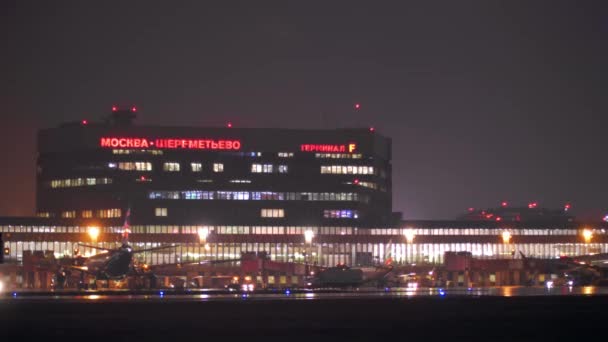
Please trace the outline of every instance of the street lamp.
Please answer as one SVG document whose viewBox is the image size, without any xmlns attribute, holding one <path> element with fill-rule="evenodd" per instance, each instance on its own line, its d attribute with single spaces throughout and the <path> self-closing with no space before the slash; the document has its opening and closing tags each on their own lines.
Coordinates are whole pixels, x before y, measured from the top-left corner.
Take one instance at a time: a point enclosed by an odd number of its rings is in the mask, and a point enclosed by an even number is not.
<svg viewBox="0 0 608 342">
<path fill-rule="evenodd" d="M 310 244 L 311 243 L 313 238 L 314 238 L 314 232 L 311 230 L 306 230 L 304 234 L 306 243 Z"/>
<path fill-rule="evenodd" d="M 208 228 L 202 227 L 200 229 L 199 227 L 197 232 L 199 237 L 199 242 L 202 243 L 206 243 L 206 240 L 209 234 L 209 232 Z"/>
<path fill-rule="evenodd" d="M 591 240 L 593 236 L 593 232 L 589 229 L 584 229 L 582 233 L 583 237 L 585 241 L 585 243 L 590 243 Z"/>
<path fill-rule="evenodd" d="M 199 227 L 197 231 L 197 232 L 199 239 L 199 243 L 204 245 L 205 255 L 208 251 L 209 253 L 210 248 L 209 244 L 206 243 L 207 238 L 209 234 L 209 229 L 205 227 Z M 200 246 L 199 248 L 199 253 L 200 251 Z M 199 257 L 200 259 L 200 254 Z"/>
<path fill-rule="evenodd" d="M 512 235 L 509 231 L 505 230 L 506 231 L 503 231 L 501 235 L 502 235 L 503 244 L 507 246 L 510 242 Z M 513 249 L 511 249 L 511 255 L 514 259 L 515 254 L 515 250 Z"/>
<path fill-rule="evenodd" d="M 412 244 L 415 237 L 415 233 L 413 229 L 407 229 L 405 230 L 404 230 L 403 234 L 405 237 L 408 244 Z"/>
<path fill-rule="evenodd" d="M 306 271 L 307 277 L 309 274 L 309 265 L 308 267 L 309 254 L 308 250 L 310 245 L 312 244 L 312 241 L 314 237 L 314 232 L 311 230 L 307 230 L 304 232 L 305 242 L 306 242 L 305 249 L 305 259 Z"/>
<path fill-rule="evenodd" d="M 96 243 L 100 232 L 99 228 L 97 227 L 92 226 L 87 228 L 88 235 L 89 235 L 93 243 Z"/>
<path fill-rule="evenodd" d="M 413 242 L 415 237 L 415 233 L 413 229 L 406 229 L 402 232 L 406 240 L 408 245 L 410 245 L 411 246 L 406 246 L 406 258 L 409 257 L 408 254 L 411 254 L 411 259 L 413 259 L 413 248 L 411 245 Z"/>
<path fill-rule="evenodd" d="M 506 230 L 502 232 L 502 239 L 504 244 L 509 244 L 509 243 L 511 239 L 512 235 L 508 230 L 507 232 Z"/>
</svg>

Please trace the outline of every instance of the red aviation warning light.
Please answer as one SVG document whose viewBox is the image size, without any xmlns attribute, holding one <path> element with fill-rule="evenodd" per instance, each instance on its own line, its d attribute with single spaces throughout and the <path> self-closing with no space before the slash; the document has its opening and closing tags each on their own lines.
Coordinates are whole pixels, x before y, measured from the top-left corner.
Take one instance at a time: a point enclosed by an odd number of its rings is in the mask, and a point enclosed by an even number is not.
<svg viewBox="0 0 608 342">
<path fill-rule="evenodd" d="M 528 208 L 531 209 L 536 208 L 537 206 L 537 202 L 532 202 L 528 204 Z"/>
<path fill-rule="evenodd" d="M 233 126 L 231 122 L 227 122 L 227 126 L 228 128 L 232 128 L 232 126 Z"/>
<path fill-rule="evenodd" d="M 568 211 L 571 207 L 570 203 L 566 203 L 564 207 L 564 211 Z"/>
<path fill-rule="evenodd" d="M 375 130 L 376 129 L 372 126 L 373 127 L 369 127 L 369 131 L 371 132 L 374 132 Z"/>
<path fill-rule="evenodd" d="M 501 221 L 503 219 L 499 216 L 498 216 L 494 219 L 497 221 Z"/>
<path fill-rule="evenodd" d="M 353 184 L 358 185 L 359 183 L 359 179 L 354 179 Z"/>
<path fill-rule="evenodd" d="M 356 110 L 359 110 L 361 106 L 360 103 L 356 103 L 354 106 L 355 111 Z"/>
<path fill-rule="evenodd" d="M 131 111 L 133 112 L 137 112 L 137 110 L 136 106 L 132 106 Z"/>
<path fill-rule="evenodd" d="M 82 125 L 87 125 L 88 123 L 88 121 L 87 120 L 83 120 L 81 121 Z"/>
<path fill-rule="evenodd" d="M 116 106 L 112 106 L 112 112 L 114 112 L 118 111 L 118 107 Z"/>
<path fill-rule="evenodd" d="M 474 210 L 474 208 L 473 207 L 469 207 L 468 210 L 469 212 L 473 212 Z"/>
<path fill-rule="evenodd" d="M 502 208 L 503 207 L 507 207 L 508 206 L 508 202 L 504 201 L 501 203 Z"/>
</svg>

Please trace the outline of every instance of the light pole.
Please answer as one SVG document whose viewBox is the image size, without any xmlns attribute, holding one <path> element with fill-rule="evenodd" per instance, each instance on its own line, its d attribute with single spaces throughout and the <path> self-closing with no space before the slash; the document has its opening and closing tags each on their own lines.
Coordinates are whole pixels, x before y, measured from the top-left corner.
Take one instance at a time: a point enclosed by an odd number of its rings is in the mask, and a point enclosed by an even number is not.
<svg viewBox="0 0 608 342">
<path fill-rule="evenodd" d="M 311 230 L 307 230 L 304 232 L 305 242 L 306 242 L 305 247 L 305 258 L 306 272 L 306 276 L 308 276 L 310 272 L 308 264 L 309 254 L 308 250 L 310 245 L 312 244 L 312 241 L 314 237 L 314 232 Z"/>
<path fill-rule="evenodd" d="M 87 228 L 88 235 L 89 235 L 93 243 L 97 243 L 97 239 L 100 233 L 100 229 L 98 227 L 92 226 Z"/>
<path fill-rule="evenodd" d="M 202 227 L 198 228 L 197 232 L 199 239 L 199 244 L 203 244 L 204 246 L 205 252 L 206 252 L 210 249 L 207 243 L 206 243 L 208 235 L 209 235 L 209 229 L 205 227 Z M 200 254 L 199 256 L 199 262 L 200 260 Z M 200 247 L 199 250 L 200 252 Z"/>
<path fill-rule="evenodd" d="M 593 237 L 593 233 L 592 230 L 585 228 L 582 232 L 583 237 L 586 245 L 586 254 L 589 254 L 589 245 Z"/>
<path fill-rule="evenodd" d="M 406 229 L 402 232 L 405 238 L 408 245 L 405 247 L 409 250 L 407 254 L 406 252 L 406 256 L 408 259 L 410 254 L 411 254 L 411 258 L 409 259 L 413 259 L 413 242 L 415 238 L 415 233 L 413 229 Z M 414 260 L 410 260 L 411 263 Z M 407 259 L 406 262 L 407 264 Z"/>
<path fill-rule="evenodd" d="M 508 247 L 509 244 L 511 239 L 512 235 L 509 231 L 505 230 L 506 231 L 503 231 L 501 235 L 502 235 L 502 240 L 504 245 Z M 514 257 L 514 251 L 510 254 L 512 254 L 512 257 Z"/>
</svg>

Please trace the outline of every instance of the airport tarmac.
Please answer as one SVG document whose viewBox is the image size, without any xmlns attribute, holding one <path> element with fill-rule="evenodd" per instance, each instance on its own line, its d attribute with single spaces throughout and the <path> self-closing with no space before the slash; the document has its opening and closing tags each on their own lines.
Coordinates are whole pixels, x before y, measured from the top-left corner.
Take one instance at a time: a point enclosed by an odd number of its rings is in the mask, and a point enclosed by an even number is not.
<svg viewBox="0 0 608 342">
<path fill-rule="evenodd" d="M 259 300 L 306 300 L 376 298 L 429 297 L 514 297 L 539 296 L 608 296 L 608 287 L 585 286 L 579 287 L 567 286 L 547 287 L 503 286 L 501 287 L 457 288 L 389 288 L 381 289 L 373 288 L 348 290 L 328 289 L 319 290 L 287 289 L 244 291 L 229 291 L 222 289 L 184 289 L 180 290 L 172 289 L 146 290 L 115 290 L 111 289 L 95 290 L 30 290 L 8 291 L 0 294 L 0 301 L 23 301 L 27 300 L 48 301 L 140 301 L 152 300 L 177 301 L 215 301 L 246 300 L 252 301 Z"/>
<path fill-rule="evenodd" d="M 558 288 L 502 287 L 478 289 L 401 289 L 340 292 L 336 291 L 279 293 L 183 293 L 170 291 L 142 293 L 95 291 L 52 293 L 5 293 L 0 301 L 0 332 L 3 341 L 32 340 L 132 341 L 204 340 L 299 341 L 394 341 L 422 340 L 511 341 L 577 340 L 589 336 L 601 336 L 607 317 L 605 309 L 608 305 L 607 289 L 586 287 Z"/>
</svg>

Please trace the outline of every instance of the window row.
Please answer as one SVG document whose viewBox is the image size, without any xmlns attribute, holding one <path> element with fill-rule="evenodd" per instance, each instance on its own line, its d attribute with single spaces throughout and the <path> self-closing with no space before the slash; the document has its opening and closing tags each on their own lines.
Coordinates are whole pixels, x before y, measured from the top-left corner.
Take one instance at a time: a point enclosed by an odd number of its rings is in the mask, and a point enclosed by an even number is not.
<svg viewBox="0 0 608 342">
<path fill-rule="evenodd" d="M 111 153 L 120 155 L 139 154 L 159 155 L 163 155 L 163 151 L 161 150 L 149 150 L 145 149 L 139 150 L 119 149 L 113 149 Z"/>
<path fill-rule="evenodd" d="M 100 218 L 117 218 L 122 216 L 122 212 L 121 209 L 115 208 L 111 209 L 106 209 L 96 210 L 96 216 Z"/>
<path fill-rule="evenodd" d="M 152 169 L 152 163 L 150 162 L 121 162 L 115 163 L 111 162 L 107 164 L 109 168 L 117 168 L 121 170 L 132 171 L 151 171 Z"/>
<path fill-rule="evenodd" d="M 315 156 L 316 158 L 323 159 L 331 158 L 332 159 L 360 159 L 362 158 L 362 154 L 350 154 L 330 153 L 316 153 Z"/>
<path fill-rule="evenodd" d="M 317 193 L 303 192 L 299 193 L 293 192 L 250 191 L 213 191 L 191 190 L 189 191 L 153 191 L 149 192 L 149 199 L 175 199 L 198 200 L 291 200 L 316 201 L 360 201 L 365 203 L 369 203 L 369 196 L 352 193 Z"/>
<path fill-rule="evenodd" d="M 321 169 L 321 174 L 361 174 L 368 175 L 366 174 L 374 175 L 374 166 L 369 166 L 347 165 L 349 166 L 341 165 L 322 165 L 320 171 Z"/>
<path fill-rule="evenodd" d="M 352 244 L 348 243 L 323 243 L 308 260 L 322 266 L 331 266 L 341 263 L 353 265 L 357 264 L 370 266 L 377 265 L 390 258 L 397 264 L 426 263 L 443 264 L 445 252 L 469 252 L 477 258 L 490 259 L 520 259 L 519 255 L 512 255 L 510 246 L 493 243 L 486 244 L 476 243 L 436 243 L 416 244 L 394 243 L 389 244 L 377 243 Z M 140 261 L 151 264 L 175 263 L 179 262 L 233 258 L 238 258 L 245 252 L 266 252 L 272 261 L 301 262 L 305 260 L 304 254 L 311 251 L 302 243 L 260 242 L 232 242 L 230 243 L 213 243 L 207 246 L 200 243 L 182 243 L 169 253 L 162 250 L 145 253 Z M 83 255 L 90 256 L 100 252 L 90 247 L 78 245 L 78 242 L 47 241 L 43 240 L 27 241 L 6 241 L 7 258 L 22 261 L 24 251 L 51 251 L 56 258 L 71 256 L 75 249 L 79 249 Z M 591 246 L 584 244 L 560 243 L 525 243 L 516 245 L 517 250 L 530 257 L 546 259 L 595 253 L 607 253 L 608 244 L 602 243 Z M 137 249 L 161 247 L 162 243 L 155 242 L 133 243 Z M 117 244 L 102 242 L 95 245 L 105 248 L 115 248 Z M 286 282 L 285 276 L 276 276 L 276 279 L 268 278 L 268 283 L 275 281 Z M 168 226 L 163 226 L 161 231 L 149 233 L 173 233 Z M 496 279 L 494 272 L 489 272 L 488 279 L 491 285 Z M 538 281 L 543 281 L 547 275 L 540 273 Z"/>
<path fill-rule="evenodd" d="M 255 163 L 251 165 L 251 172 L 254 173 L 272 173 L 276 172 L 281 173 L 287 173 L 288 171 L 288 166 L 286 165 L 277 165 L 276 167 L 272 164 L 255 164 Z"/>
<path fill-rule="evenodd" d="M 261 217 L 270 218 L 281 218 L 285 217 L 285 210 L 283 209 L 261 209 Z"/>
<path fill-rule="evenodd" d="M 357 210 L 344 209 L 340 210 L 335 210 L 331 209 L 333 210 L 324 210 L 323 215 L 324 218 L 343 218 L 356 219 L 360 216 L 359 215 Z"/>
<path fill-rule="evenodd" d="M 151 162 L 110 162 L 108 164 L 108 168 L 115 169 L 130 171 L 152 171 L 153 167 Z M 163 171 L 170 172 L 179 172 L 181 169 L 180 163 L 176 162 L 164 162 L 163 165 Z M 193 172 L 202 172 L 202 163 L 192 162 L 194 163 L 190 163 L 192 173 Z M 213 163 L 213 172 L 223 172 L 225 166 L 221 163 Z"/>
<path fill-rule="evenodd" d="M 103 209 L 95 210 L 95 217 L 100 218 L 116 218 L 121 217 L 121 209 L 115 208 L 111 209 Z M 70 211 L 63 211 L 59 214 L 61 218 L 76 218 L 76 213 L 75 209 Z M 93 210 L 81 210 L 81 218 L 93 218 Z M 44 217 L 48 218 L 50 217 L 54 217 L 54 214 L 49 212 L 41 212 L 37 213 L 37 217 Z"/>
<path fill-rule="evenodd" d="M 388 235 L 403 236 L 409 233 L 414 235 L 414 242 L 416 236 L 444 236 L 448 235 L 463 236 L 483 236 L 492 235 L 498 238 L 502 236 L 503 229 L 475 228 L 376 228 L 368 229 L 343 226 L 238 226 L 204 226 L 202 227 L 219 234 L 281 234 L 300 235 L 309 229 L 316 235 Z M 78 232 L 86 232 L 86 227 L 46 226 L 0 225 L 0 232 L 46 232 L 55 233 Z M 582 236 L 582 229 L 543 229 L 524 228 L 507 230 L 514 236 Z M 148 226 L 135 225 L 130 227 L 133 233 L 147 233 L 152 231 L 151 227 L 165 227 L 169 227 L 171 232 L 186 234 L 196 234 L 199 226 Z M 102 233 L 122 233 L 123 226 L 114 227 L 100 227 Z M 591 228 L 593 236 L 603 236 L 608 235 L 608 229 Z"/>
<path fill-rule="evenodd" d="M 155 216 L 160 217 L 166 217 L 167 215 L 167 208 L 155 208 Z"/>
<path fill-rule="evenodd" d="M 83 186 L 91 186 L 103 184 L 112 184 L 112 178 L 74 178 L 72 179 L 66 179 L 52 180 L 47 183 L 51 188 L 78 187 Z"/>
</svg>

